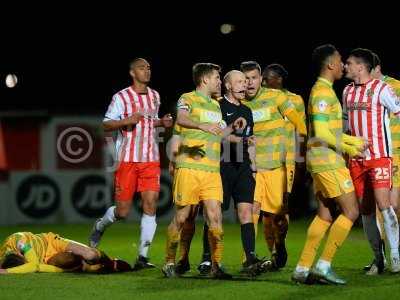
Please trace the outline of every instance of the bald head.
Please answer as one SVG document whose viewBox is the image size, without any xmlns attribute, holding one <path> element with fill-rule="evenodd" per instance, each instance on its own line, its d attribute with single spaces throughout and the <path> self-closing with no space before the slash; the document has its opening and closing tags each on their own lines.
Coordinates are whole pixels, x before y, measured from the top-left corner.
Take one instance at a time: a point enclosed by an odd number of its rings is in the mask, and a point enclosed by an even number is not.
<svg viewBox="0 0 400 300">
<path fill-rule="evenodd" d="M 227 73 L 224 77 L 224 84 L 227 92 L 226 93 L 229 98 L 233 99 L 240 100 L 244 99 L 245 95 L 246 87 L 247 86 L 246 77 L 244 73 L 240 71 L 236 70 L 232 70 Z"/>
<path fill-rule="evenodd" d="M 226 86 L 227 82 L 228 83 L 232 84 L 232 81 L 237 80 L 243 78 L 245 79 L 245 74 L 243 72 L 236 70 L 232 70 L 225 74 L 224 79 L 224 85 Z"/>
</svg>

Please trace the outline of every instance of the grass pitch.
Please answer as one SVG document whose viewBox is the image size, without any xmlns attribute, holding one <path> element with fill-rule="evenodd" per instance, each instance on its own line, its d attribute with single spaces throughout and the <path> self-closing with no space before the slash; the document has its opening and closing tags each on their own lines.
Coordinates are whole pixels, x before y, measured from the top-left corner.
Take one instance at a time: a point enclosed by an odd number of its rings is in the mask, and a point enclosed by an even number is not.
<svg viewBox="0 0 400 300">
<path fill-rule="evenodd" d="M 364 265 L 370 262 L 371 254 L 361 228 L 354 228 L 349 237 L 337 254 L 333 264 L 336 272 L 349 281 L 347 286 L 315 285 L 311 286 L 297 285 L 290 282 L 290 277 L 304 244 L 307 226 L 311 220 L 291 222 L 287 242 L 289 257 L 287 266 L 279 272 L 264 274 L 253 280 L 239 275 L 241 254 L 240 228 L 238 224 L 225 224 L 225 247 L 223 263 L 227 270 L 236 277 L 231 281 L 220 281 L 198 278 L 196 268 L 201 252 L 201 236 L 202 224 L 198 223 L 195 237 L 193 241 L 190 258 L 192 269 L 185 278 L 165 279 L 159 269 L 148 270 L 121 274 L 103 275 L 75 274 L 42 274 L 8 275 L 0 276 L 0 300 L 13 299 L 109 299 L 176 300 L 183 299 L 187 300 L 236 299 L 244 300 L 257 299 L 362 299 L 366 298 L 381 299 L 398 299 L 400 292 L 400 276 L 387 273 L 376 277 L 365 276 L 361 270 Z M 139 232 L 139 224 L 125 223 L 117 223 L 105 233 L 100 248 L 106 251 L 110 256 L 119 257 L 132 263 L 136 255 Z M 91 225 L 37 225 L 35 226 L 0 227 L 0 240 L 2 241 L 10 234 L 17 231 L 31 231 L 36 233 L 49 231 L 56 232 L 65 237 L 86 243 Z M 151 249 L 151 261 L 161 268 L 164 258 L 166 224 L 158 225 L 156 236 Z M 260 257 L 267 255 L 267 249 L 261 233 L 257 239 L 257 252 Z M 260 224 L 259 231 L 263 232 Z"/>
</svg>

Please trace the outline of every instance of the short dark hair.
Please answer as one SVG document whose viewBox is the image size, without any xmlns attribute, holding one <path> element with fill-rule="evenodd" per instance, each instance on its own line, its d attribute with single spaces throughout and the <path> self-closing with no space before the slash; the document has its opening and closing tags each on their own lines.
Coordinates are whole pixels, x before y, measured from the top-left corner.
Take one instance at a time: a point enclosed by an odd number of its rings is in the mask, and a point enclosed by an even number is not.
<svg viewBox="0 0 400 300">
<path fill-rule="evenodd" d="M 254 70 L 258 70 L 260 73 L 261 75 L 261 68 L 258 62 L 254 61 L 245 61 L 240 64 L 240 70 L 243 72 L 248 72 Z"/>
<path fill-rule="evenodd" d="M 352 50 L 349 56 L 352 57 L 354 57 L 357 61 L 357 62 L 365 65 L 369 73 L 371 71 L 374 66 L 374 55 L 372 51 L 368 49 L 362 48 L 357 48 L 353 50 Z"/>
<path fill-rule="evenodd" d="M 288 77 L 288 72 L 282 65 L 275 63 L 267 66 L 264 70 L 262 76 L 264 78 L 266 78 L 268 73 L 271 72 L 275 73 L 279 76 L 284 80 L 286 80 Z"/>
<path fill-rule="evenodd" d="M 0 267 L 4 269 L 15 267 L 22 265 L 26 263 L 26 261 L 24 257 L 16 254 L 15 253 L 11 253 L 6 255 L 3 262 Z"/>
<path fill-rule="evenodd" d="M 193 67 L 192 71 L 193 79 L 194 83 L 196 87 L 200 86 L 201 82 L 203 78 L 204 77 L 210 75 L 215 69 L 218 73 L 219 72 L 221 71 L 221 67 L 219 65 L 211 63 L 196 63 Z"/>
<path fill-rule="evenodd" d="M 313 50 L 312 56 L 312 60 L 313 66 L 315 70 L 318 74 L 320 73 L 327 62 L 328 59 L 337 51 L 336 47 L 331 44 L 326 44 L 319 46 Z"/>
<path fill-rule="evenodd" d="M 147 63 L 147 60 L 143 58 L 139 57 L 137 57 L 133 59 L 129 62 L 129 69 L 132 70 L 134 66 L 137 62 L 143 60 L 141 61 L 146 61 Z"/>
<path fill-rule="evenodd" d="M 381 61 L 378 55 L 374 52 L 373 53 L 373 68 L 377 67 L 378 65 L 381 66 Z"/>
</svg>

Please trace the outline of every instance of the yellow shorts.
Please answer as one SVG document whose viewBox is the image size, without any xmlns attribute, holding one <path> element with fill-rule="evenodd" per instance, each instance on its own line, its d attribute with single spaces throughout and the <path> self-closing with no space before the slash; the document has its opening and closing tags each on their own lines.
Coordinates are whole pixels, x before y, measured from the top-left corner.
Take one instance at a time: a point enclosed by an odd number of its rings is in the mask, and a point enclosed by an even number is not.
<svg viewBox="0 0 400 300">
<path fill-rule="evenodd" d="M 65 252 L 69 243 L 73 241 L 64 238 L 58 235 L 51 232 L 50 232 L 45 235 L 45 240 L 47 241 L 48 245 L 44 259 L 44 262 L 47 263 L 50 258 L 57 254 L 61 252 Z"/>
<path fill-rule="evenodd" d="M 178 206 L 196 205 L 205 200 L 216 200 L 222 202 L 223 200 L 223 193 L 221 177 L 219 172 L 210 172 L 186 168 L 180 168 L 176 170 L 173 185 L 173 195 L 174 203 Z"/>
<path fill-rule="evenodd" d="M 399 188 L 400 188 L 400 157 L 396 156 L 398 155 L 393 155 L 392 174 L 392 187 Z"/>
<path fill-rule="evenodd" d="M 274 169 L 258 171 L 256 176 L 255 201 L 261 203 L 261 211 L 267 212 L 275 214 L 280 212 L 282 208 L 283 204 L 283 195 L 286 190 L 286 167 L 282 167 Z"/>
<path fill-rule="evenodd" d="M 354 186 L 350 174 L 349 170 L 346 168 L 340 168 L 342 169 L 333 170 L 317 173 L 312 173 L 313 182 L 314 188 L 315 193 L 321 192 L 322 196 L 325 198 L 334 198 L 354 191 Z"/>
<path fill-rule="evenodd" d="M 295 172 L 295 165 L 289 164 L 287 164 L 286 167 L 286 184 L 287 182 L 286 192 L 291 193 L 293 187 Z"/>
</svg>

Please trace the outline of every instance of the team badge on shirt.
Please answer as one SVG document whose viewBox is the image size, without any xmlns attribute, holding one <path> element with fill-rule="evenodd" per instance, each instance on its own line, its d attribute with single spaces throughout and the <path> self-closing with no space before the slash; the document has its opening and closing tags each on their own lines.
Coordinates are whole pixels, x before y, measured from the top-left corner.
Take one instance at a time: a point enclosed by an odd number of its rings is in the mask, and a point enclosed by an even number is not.
<svg viewBox="0 0 400 300">
<path fill-rule="evenodd" d="M 353 185 L 352 181 L 348 179 L 349 180 L 345 180 L 344 183 L 344 187 L 348 189 L 352 187 Z"/>
<path fill-rule="evenodd" d="M 189 107 L 186 103 L 184 98 L 180 98 L 177 103 L 177 108 L 180 109 L 189 111 Z"/>
<path fill-rule="evenodd" d="M 367 96 L 370 97 L 372 97 L 374 95 L 374 91 L 371 89 L 370 88 L 367 92 Z"/>
<path fill-rule="evenodd" d="M 320 112 L 324 112 L 327 108 L 328 105 L 326 101 L 322 100 L 318 103 L 318 108 Z"/>
</svg>

